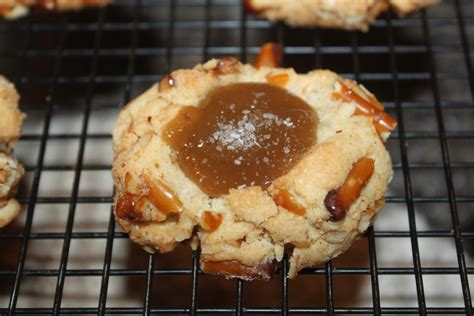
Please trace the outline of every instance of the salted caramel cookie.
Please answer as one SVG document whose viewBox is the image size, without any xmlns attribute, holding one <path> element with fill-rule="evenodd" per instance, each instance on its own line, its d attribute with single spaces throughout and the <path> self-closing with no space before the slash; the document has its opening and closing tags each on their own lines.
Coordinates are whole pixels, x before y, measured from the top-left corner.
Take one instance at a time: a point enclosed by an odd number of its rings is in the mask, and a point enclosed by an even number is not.
<svg viewBox="0 0 474 316">
<path fill-rule="evenodd" d="M 13 85 L 6 79 L 0 75 L 0 228 L 8 224 L 20 212 L 20 206 L 17 201 L 13 198 L 18 184 L 24 173 L 23 167 L 13 158 L 9 156 L 13 149 L 15 142 L 20 136 L 22 122 L 25 116 L 18 108 L 19 95 Z"/>
<path fill-rule="evenodd" d="M 111 0 L 0 0 L 0 15 L 8 19 L 15 19 L 27 15 L 29 12 L 30 8 L 38 8 L 53 11 L 58 11 L 79 10 L 88 7 L 105 5 L 111 2 Z"/>
<path fill-rule="evenodd" d="M 199 237 L 201 250 L 201 269 L 205 272 L 246 279 L 268 279 L 287 250 L 290 262 L 289 277 L 294 277 L 302 268 L 315 266 L 342 253 L 371 225 L 378 210 L 383 204 L 385 192 L 392 176 L 391 160 L 383 142 L 397 122 L 385 112 L 375 96 L 353 81 L 343 79 L 331 71 L 317 70 L 300 75 L 290 68 L 267 67 L 264 58 L 259 59 L 259 68 L 228 58 L 209 60 L 193 68 L 174 71 L 130 103 L 121 111 L 113 133 L 113 175 L 116 191 L 114 203 L 116 220 L 134 241 L 150 252 L 169 252 L 183 241 L 195 236 Z"/>
<path fill-rule="evenodd" d="M 439 0 L 333 0 L 329 1 L 325 0 L 245 0 L 244 2 L 248 11 L 257 13 L 266 18 L 273 21 L 283 21 L 292 26 L 311 27 L 316 26 L 330 28 L 337 28 L 349 30 L 361 30 L 366 31 L 379 14 L 387 10 L 391 5 L 397 13 L 401 16 L 408 14 L 425 7 L 439 2 Z"/>
</svg>

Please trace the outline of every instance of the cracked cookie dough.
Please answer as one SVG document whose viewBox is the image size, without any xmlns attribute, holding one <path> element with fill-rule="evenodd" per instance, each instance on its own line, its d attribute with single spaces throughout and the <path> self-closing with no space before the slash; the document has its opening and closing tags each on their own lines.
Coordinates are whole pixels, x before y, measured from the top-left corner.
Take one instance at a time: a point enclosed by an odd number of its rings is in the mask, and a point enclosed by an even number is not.
<svg viewBox="0 0 474 316">
<path fill-rule="evenodd" d="M 273 21 L 283 21 L 292 26 L 305 27 L 312 27 L 317 26 L 331 28 L 339 28 L 349 30 L 361 30 L 366 31 L 376 18 L 380 14 L 385 11 L 391 6 L 401 17 L 423 8 L 437 3 L 441 0 L 330 0 L 245 0 L 245 5 L 248 11 L 257 13 L 266 18 Z"/>
<path fill-rule="evenodd" d="M 19 182 L 24 173 L 23 167 L 13 158 L 8 155 L 13 149 L 16 140 L 20 137 L 21 129 L 21 125 L 25 115 L 19 111 L 18 106 L 19 96 L 13 85 L 0 75 L 0 169 L 0 228 L 5 226 L 13 220 L 18 214 L 21 208 L 19 204 L 13 197 Z"/>
<path fill-rule="evenodd" d="M 24 169 L 14 158 L 10 157 L 5 154 L 0 152 L 0 228 L 5 226 L 8 224 L 19 214 L 21 207 L 17 201 L 13 197 L 19 182 L 24 173 Z"/>
<path fill-rule="evenodd" d="M 29 12 L 30 8 L 39 8 L 51 11 L 58 11 L 79 10 L 87 7 L 96 6 L 102 6 L 111 2 L 111 0 L 0 0 L 0 15 L 8 19 L 15 19 L 27 15 Z"/>
<path fill-rule="evenodd" d="M 21 132 L 21 125 L 25 116 L 18 108 L 19 96 L 12 83 L 10 83 L 7 79 L 0 75 L 0 113 L 3 115 L 0 115 L 0 151 L 8 152 L 13 148 L 16 141 L 20 136 Z"/>
<path fill-rule="evenodd" d="M 150 252 L 170 252 L 180 243 L 197 235 L 201 249 L 201 268 L 204 272 L 245 279 L 269 279 L 286 252 L 290 261 L 289 278 L 305 267 L 313 267 L 342 253 L 371 225 L 378 210 L 384 203 L 384 194 L 392 177 L 391 159 L 383 143 L 397 122 L 383 111 L 383 107 L 371 93 L 353 81 L 343 79 L 331 71 L 317 70 L 300 75 L 290 68 L 267 67 L 270 63 L 260 60 L 257 67 L 242 63 L 232 58 L 221 58 L 208 61 L 193 68 L 176 70 L 127 105 L 121 112 L 113 132 L 113 175 L 116 191 L 114 203 L 116 220 L 134 241 Z"/>
</svg>

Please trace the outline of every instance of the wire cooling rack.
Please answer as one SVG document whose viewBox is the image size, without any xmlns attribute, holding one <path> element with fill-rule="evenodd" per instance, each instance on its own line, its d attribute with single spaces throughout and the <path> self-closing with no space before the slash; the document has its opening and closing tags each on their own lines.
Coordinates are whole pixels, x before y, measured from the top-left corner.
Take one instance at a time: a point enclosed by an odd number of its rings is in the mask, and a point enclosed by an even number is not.
<svg viewBox="0 0 474 316">
<path fill-rule="evenodd" d="M 22 96 L 21 108 L 29 115 L 15 153 L 25 165 L 27 171 L 19 196 L 24 210 L 16 222 L 0 232 L 0 314 L 166 314 L 329 314 L 472 314 L 472 298 L 469 284 L 473 282 L 474 256 L 474 72 L 474 3 L 466 0 L 446 0 L 440 5 L 400 20 L 390 12 L 379 18 L 367 33 L 326 30 L 293 29 L 266 21 L 245 13 L 239 0 L 118 0 L 110 7 L 56 15 L 39 12 L 20 21 L 0 21 L 0 72 L 15 82 Z M 216 56 L 231 55 L 252 63 L 261 43 L 277 40 L 284 48 L 284 65 L 303 73 L 315 68 L 329 68 L 346 77 L 361 81 L 377 95 L 400 124 L 387 143 L 394 163 L 394 178 L 387 195 L 387 205 L 380 213 L 375 226 L 344 255 L 314 269 L 306 269 L 294 280 L 286 280 L 287 262 L 282 262 L 272 282 L 244 282 L 205 275 L 198 269 L 199 255 L 184 244 L 171 254 L 149 255 L 134 246 L 115 224 L 111 208 L 113 189 L 111 178 L 111 130 L 118 111 L 127 102 L 173 69 L 187 67 Z"/>
</svg>

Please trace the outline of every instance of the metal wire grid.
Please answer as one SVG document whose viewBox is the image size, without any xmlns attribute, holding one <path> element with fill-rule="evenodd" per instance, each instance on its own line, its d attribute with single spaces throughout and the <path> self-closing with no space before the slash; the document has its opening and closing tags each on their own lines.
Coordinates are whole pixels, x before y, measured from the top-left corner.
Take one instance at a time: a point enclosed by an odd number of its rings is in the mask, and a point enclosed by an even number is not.
<svg viewBox="0 0 474 316">
<path fill-rule="evenodd" d="M 466 8 L 473 9 L 467 1 L 448 1 L 443 4 L 453 15 L 431 17 L 426 11 L 403 20 L 393 18 L 390 12 L 376 22 L 368 34 L 318 30 L 294 30 L 246 15 L 238 0 L 143 0 L 123 1 L 111 7 L 83 14 L 70 13 L 54 17 L 30 17 L 18 22 L 0 22 L 0 31 L 8 40 L 1 50 L 0 69 L 14 81 L 23 96 L 22 107 L 30 116 L 40 112 L 42 125 L 39 131 L 25 134 L 19 142 L 38 142 L 36 161 L 25 168 L 32 178 L 29 193 L 21 195 L 25 216 L 23 226 L 14 231 L 0 231 L 0 245 L 18 242 L 14 268 L 0 266 L 0 280 L 9 290 L 8 306 L 0 306 L 1 314 L 208 314 L 422 314 L 473 314 L 469 281 L 474 269 L 466 265 L 466 253 L 464 249 L 474 236 L 474 230 L 460 226 L 459 209 L 460 205 L 472 211 L 474 195 L 461 194 L 453 178 L 453 171 L 470 172 L 474 166 L 472 156 L 466 161 L 452 161 L 453 149 L 450 140 L 474 140 L 474 129 L 460 130 L 446 128 L 446 114 L 449 109 L 472 110 L 474 105 L 474 73 L 472 67 L 472 29 L 474 18 Z M 316 67 L 335 68 L 344 75 L 364 82 L 377 94 L 376 83 L 382 81 L 386 84 L 384 104 L 398 118 L 399 126 L 388 143 L 394 154 L 395 181 L 399 181 L 403 190 L 387 197 L 387 203 L 406 207 L 408 218 L 408 231 L 370 229 L 364 238 L 368 248 L 368 267 L 335 267 L 332 261 L 318 268 L 304 270 L 302 274 L 326 279 L 326 307 L 292 307 L 289 289 L 292 283 L 285 278 L 289 264 L 284 259 L 275 278 L 280 279 L 279 306 L 250 307 L 244 299 L 244 290 L 252 287 L 253 283 L 235 281 L 235 303 L 226 307 L 202 307 L 199 303 L 199 281 L 205 277 L 199 269 L 199 252 L 192 252 L 192 265 L 188 268 L 156 269 L 157 255 L 148 256 L 141 268 L 114 269 L 111 264 L 114 254 L 114 241 L 128 237 L 116 229 L 111 207 L 106 231 L 78 232 L 73 229 L 78 204 L 112 204 L 112 195 L 84 196 L 80 194 L 80 184 L 85 172 L 110 171 L 110 164 L 85 163 L 84 159 L 87 142 L 94 139 L 110 141 L 110 133 L 90 132 L 89 125 L 97 110 L 108 108 L 119 108 L 164 74 L 179 66 L 189 67 L 197 62 L 221 55 L 235 55 L 245 62 L 258 52 L 258 47 L 264 39 L 277 40 L 285 49 L 284 64 L 306 71 Z M 425 275 L 458 275 L 461 282 L 463 307 L 430 306 L 426 302 L 424 279 Z M 334 278 L 340 275 L 365 275 L 370 276 L 372 307 L 342 307 L 337 305 Z M 417 306 L 385 307 L 381 303 L 379 278 L 384 275 L 409 275 L 415 278 Z M 173 308 L 157 307 L 153 284 L 157 276 L 180 275 L 189 277 L 190 294 L 187 307 Z M 143 307 L 108 307 L 107 300 L 112 276 L 135 276 L 145 278 Z M 101 277 L 97 307 L 61 307 L 66 277 Z M 71 242 L 76 239 L 106 239 L 105 254 L 102 269 L 68 269 Z M 455 267 L 424 267 L 420 258 L 419 238 L 453 238 L 457 255 Z M 44 277 L 57 278 L 53 306 L 46 308 L 17 307 L 25 277 L 37 278 Z M 375 241 L 381 238 L 409 238 L 414 267 L 379 267 Z M 34 240 L 58 239 L 63 241 L 59 266 L 55 269 L 25 269 L 29 244 Z M 64 232 L 34 232 L 34 213 L 39 204 L 68 204 L 67 219 Z M 442 204 L 452 223 L 445 229 L 417 230 L 415 211 L 417 204 Z M 49 171 L 73 171 L 72 189 L 68 196 L 41 196 L 42 176 Z M 78 141 L 76 157 L 72 164 L 45 164 L 47 144 L 53 140 Z M 439 143 L 441 160 L 437 162 L 411 162 L 407 144 L 413 140 L 433 140 Z M 434 196 L 419 194 L 413 173 L 418 170 L 440 170 L 445 194 Z M 52 118 L 59 111 L 82 116 L 78 133 L 51 133 Z M 406 111 L 429 109 L 434 111 L 435 129 L 427 131 L 413 129 Z M 404 83 L 422 80 L 431 94 L 429 100 L 405 100 Z M 452 80 L 466 86 L 468 97 L 462 99 L 444 98 L 439 85 L 441 80 Z M 463 58 L 456 60 L 465 71 L 440 72 L 434 56 L 458 52 Z M 419 29 L 422 41 L 397 45 L 397 30 L 403 28 Z M 97 101 L 95 96 L 108 85 L 120 85 L 122 93 L 118 101 Z M 64 73 L 65 58 L 81 58 L 88 62 L 80 75 Z M 456 40 L 449 44 L 435 42 L 437 27 L 448 27 L 456 31 Z M 383 71 L 363 71 L 368 64 L 360 60 L 377 55 L 383 56 L 387 68 Z M 429 66 L 419 71 L 405 70 L 406 59 L 399 59 L 405 54 L 414 54 Z M 101 69 L 102 63 L 115 57 L 123 58 L 123 73 Z M 158 71 L 145 73 L 139 68 L 141 60 L 150 57 L 159 59 Z M 191 45 L 186 45 L 177 33 L 186 32 L 192 33 L 200 29 L 199 44 L 187 37 Z M 43 60 L 48 69 L 45 74 L 30 68 L 30 60 Z M 107 14 L 115 8 L 122 8 L 128 13 L 125 18 L 114 20 Z M 75 32 L 91 40 L 82 46 L 69 43 Z M 121 33 L 126 34 L 126 46 L 119 47 L 109 46 Z M 338 69 L 338 57 L 352 65 L 352 70 Z M 197 19 L 189 20 L 187 13 L 195 17 L 191 11 L 201 12 Z M 219 15 L 222 8 L 231 8 L 230 15 Z M 64 98 L 68 93 L 81 94 L 73 100 Z M 143 37 L 150 32 L 158 36 L 144 41 Z M 154 9 L 155 19 L 143 18 Z M 380 36 L 368 40 L 371 33 Z M 32 67 L 44 67 L 35 62 Z M 71 88 L 62 91 L 63 85 Z"/>
</svg>

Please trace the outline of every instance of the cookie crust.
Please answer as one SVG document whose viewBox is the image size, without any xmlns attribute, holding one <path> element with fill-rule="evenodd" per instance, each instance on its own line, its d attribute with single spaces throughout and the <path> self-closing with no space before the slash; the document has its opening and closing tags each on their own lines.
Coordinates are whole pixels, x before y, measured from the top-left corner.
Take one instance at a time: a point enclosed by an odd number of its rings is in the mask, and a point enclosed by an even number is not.
<svg viewBox="0 0 474 316">
<path fill-rule="evenodd" d="M 435 4 L 440 3 L 441 0 L 390 0 L 390 4 L 393 8 L 400 16 L 404 16 L 410 14 L 414 12 Z"/>
<path fill-rule="evenodd" d="M 0 228 L 4 227 L 12 221 L 19 213 L 21 208 L 18 202 L 13 197 L 16 192 L 20 180 L 24 174 L 24 169 L 14 158 L 10 157 L 3 153 L 0 153 Z"/>
<path fill-rule="evenodd" d="M 18 108 L 19 96 L 12 83 L 11 83 L 4 77 L 0 75 L 0 113 L 3 115 L 0 115 L 0 144 L 4 144 L 9 149 L 13 147 L 16 140 L 20 137 L 22 121 L 24 120 L 25 116 Z"/>
<path fill-rule="evenodd" d="M 30 9 L 36 7 L 51 11 L 58 11 L 79 10 L 87 7 L 96 6 L 102 6 L 110 3 L 113 0 L 40 0 L 0 0 L 0 15 L 8 19 L 16 19 L 24 16 L 28 14 Z"/>
<path fill-rule="evenodd" d="M 439 0 L 360 0 L 356 1 L 350 0 L 295 0 L 291 1 L 283 0 L 245 0 L 245 4 L 248 11 L 257 13 L 272 21 L 283 21 L 292 26 L 303 27 L 312 27 L 337 28 L 349 30 L 358 30 L 367 31 L 370 24 L 372 24 L 378 15 L 387 10 L 391 5 L 400 16 L 403 16 L 439 2 Z"/>
<path fill-rule="evenodd" d="M 7 79 L 0 75 L 0 168 L 0 228 L 11 222 L 18 214 L 21 208 L 19 203 L 13 198 L 20 180 L 24 173 L 24 170 L 20 163 L 9 155 L 13 149 L 16 141 L 21 136 L 21 126 L 25 116 L 18 108 L 19 96 L 14 86 Z"/>
<path fill-rule="evenodd" d="M 262 67 L 258 69 L 232 60 L 214 60 L 190 69 L 176 70 L 126 106 L 119 115 L 113 134 L 113 144 L 115 155 L 112 172 L 116 188 L 115 211 L 117 221 L 133 240 L 150 252 L 157 250 L 161 252 L 171 251 L 178 243 L 191 238 L 196 231 L 201 245 L 201 268 L 206 272 L 247 279 L 269 278 L 275 262 L 282 260 L 286 249 L 291 248 L 289 277 L 294 277 L 299 270 L 327 261 L 345 251 L 357 237 L 364 233 L 383 204 L 383 195 L 392 176 L 391 160 L 381 140 L 389 135 L 377 135 L 371 117 L 356 115 L 356 103 L 334 99 L 332 95 L 341 89 L 339 83 L 342 79 L 331 71 L 319 70 L 304 74 L 296 74 L 293 69 Z M 172 120 L 182 106 L 195 106 L 213 89 L 219 86 L 240 82 L 266 82 L 275 74 L 288 77 L 283 88 L 303 99 L 316 111 L 320 121 L 317 129 L 318 141 L 295 167 L 278 179 L 266 190 L 256 186 L 230 190 L 228 194 L 217 198 L 211 198 L 202 192 L 197 185 L 187 178 L 173 160 L 173 153 L 161 136 L 162 128 Z M 353 164 L 364 156 L 374 160 L 374 173 L 343 219 L 334 222 L 324 204 L 325 196 L 344 182 Z M 164 212 L 157 208 L 150 196 L 154 180 L 165 184 L 183 205 L 177 212 Z M 294 214 L 274 201 L 274 193 L 282 189 L 287 190 L 306 211 L 304 215 Z M 131 214 L 117 216 L 117 205 L 123 205 L 125 196 L 134 197 L 134 203 L 129 203 Z M 218 228 L 211 227 L 206 219 L 206 211 L 221 219 Z"/>
</svg>

